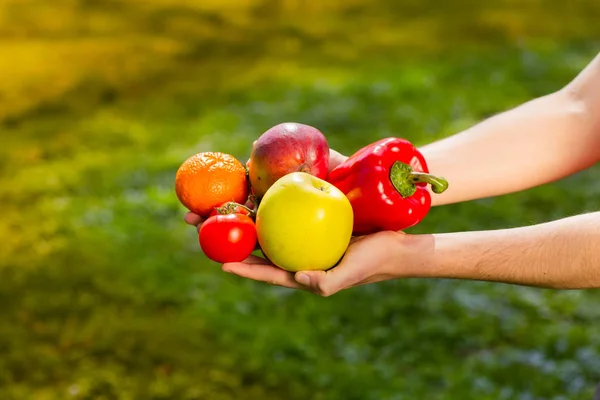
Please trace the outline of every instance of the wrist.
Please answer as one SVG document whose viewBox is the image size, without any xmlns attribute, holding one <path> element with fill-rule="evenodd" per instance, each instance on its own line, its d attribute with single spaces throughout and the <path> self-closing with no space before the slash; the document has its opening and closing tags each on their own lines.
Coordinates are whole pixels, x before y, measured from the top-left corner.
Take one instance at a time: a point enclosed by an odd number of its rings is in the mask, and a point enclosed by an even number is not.
<svg viewBox="0 0 600 400">
<path fill-rule="evenodd" d="M 470 265 L 474 265 L 474 261 L 471 256 L 471 262 L 466 262 L 470 259 L 467 254 L 468 246 L 461 244 L 462 237 L 452 234 L 412 234 L 397 233 L 394 238 L 392 275 L 396 278 L 463 278 L 473 275 L 468 269 Z"/>
<path fill-rule="evenodd" d="M 437 265 L 438 261 L 436 255 L 435 236 L 431 234 L 407 234 L 403 232 L 393 232 L 392 238 L 393 242 L 389 247 L 395 251 L 391 251 L 390 269 L 389 273 L 395 278 L 425 278 L 434 276 L 434 270 L 438 269 Z"/>
</svg>

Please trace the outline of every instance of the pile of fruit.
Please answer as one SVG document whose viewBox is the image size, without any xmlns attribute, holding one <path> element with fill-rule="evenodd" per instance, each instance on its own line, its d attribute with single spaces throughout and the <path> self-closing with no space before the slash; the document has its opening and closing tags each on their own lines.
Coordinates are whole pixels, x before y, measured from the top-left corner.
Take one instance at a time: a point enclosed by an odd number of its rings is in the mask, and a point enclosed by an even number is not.
<svg viewBox="0 0 600 400">
<path fill-rule="evenodd" d="M 325 137 L 317 128 L 297 123 L 283 123 L 270 128 L 254 142 L 248 162 L 244 164 L 231 155 L 220 152 L 204 152 L 193 155 L 180 166 L 175 179 L 176 194 L 181 203 L 192 212 L 205 219 L 199 230 L 199 243 L 206 256 L 215 262 L 243 262 L 254 250 L 259 250 L 273 264 L 287 271 L 311 270 L 327 270 L 336 265 L 346 252 L 353 235 L 363 235 L 385 230 L 401 230 L 418 224 L 431 208 L 431 193 L 441 193 L 449 186 L 444 179 L 429 174 L 426 162 L 422 155 L 409 141 L 399 138 L 385 138 L 361 149 L 330 171 L 330 149 Z"/>
</svg>

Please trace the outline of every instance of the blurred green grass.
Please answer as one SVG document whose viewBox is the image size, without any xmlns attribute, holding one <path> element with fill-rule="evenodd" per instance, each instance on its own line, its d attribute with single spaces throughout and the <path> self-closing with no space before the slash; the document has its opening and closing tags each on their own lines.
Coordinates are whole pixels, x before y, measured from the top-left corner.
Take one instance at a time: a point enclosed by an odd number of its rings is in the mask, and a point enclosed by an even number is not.
<svg viewBox="0 0 600 400">
<path fill-rule="evenodd" d="M 346 291 L 326 299 L 226 276 L 200 253 L 194 230 L 182 224 L 183 211 L 173 192 L 173 175 L 183 159 L 197 151 L 218 150 L 246 158 L 253 140 L 269 127 L 286 120 L 318 126 L 335 148 L 347 154 L 379 138 L 394 134 L 422 144 L 454 133 L 486 117 L 563 86 L 599 51 L 599 2 L 455 2 L 333 1 L 322 4 L 305 1 L 154 1 L 115 0 L 101 4 L 85 0 L 52 2 L 7 0 L 0 5 L 0 157 L 0 311 L 0 398 L 5 399 L 486 399 L 589 399 L 600 376 L 599 296 L 596 292 L 543 290 L 479 282 L 416 280 L 383 283 Z M 435 209 L 413 232 L 489 229 L 530 224 L 597 209 L 597 167 L 562 181 L 522 193 Z"/>
</svg>

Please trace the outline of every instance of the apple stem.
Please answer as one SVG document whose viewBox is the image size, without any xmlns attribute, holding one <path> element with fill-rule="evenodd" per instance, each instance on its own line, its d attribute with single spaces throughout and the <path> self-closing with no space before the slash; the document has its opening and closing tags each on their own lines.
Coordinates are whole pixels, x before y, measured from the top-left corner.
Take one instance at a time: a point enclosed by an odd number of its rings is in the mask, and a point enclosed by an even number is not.
<svg viewBox="0 0 600 400">
<path fill-rule="evenodd" d="M 302 172 L 309 173 L 311 172 L 311 168 L 309 164 L 303 163 L 298 167 L 297 172 Z"/>
</svg>

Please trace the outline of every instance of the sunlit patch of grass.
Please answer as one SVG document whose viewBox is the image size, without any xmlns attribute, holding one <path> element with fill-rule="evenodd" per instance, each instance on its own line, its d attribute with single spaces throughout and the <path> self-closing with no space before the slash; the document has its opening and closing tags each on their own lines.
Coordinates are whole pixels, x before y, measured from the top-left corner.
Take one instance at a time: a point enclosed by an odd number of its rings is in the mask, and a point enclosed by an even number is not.
<svg viewBox="0 0 600 400">
<path fill-rule="evenodd" d="M 122 87 L 132 86 L 139 81 L 141 70 L 147 76 L 160 71 L 168 65 L 168 60 L 180 51 L 178 44 L 167 40 L 143 40 L 134 38 L 127 40 L 121 40 L 97 38 L 93 39 L 82 38 L 65 40 L 37 39 L 9 40 L 0 40 L 0 74 L 3 78 L 0 84 L 0 96 L 3 106 L 0 110 L 0 118 L 18 114 L 51 102 L 73 90 L 81 89 L 93 95 L 98 83 L 100 91 L 112 88 L 117 91 Z"/>
<path fill-rule="evenodd" d="M 183 79 L 199 70 L 207 74 L 218 72 L 207 88 L 239 87 L 271 77 L 282 79 L 313 79 L 313 67 L 352 63 L 355 68 L 368 63 L 371 58 L 385 58 L 401 64 L 422 56 L 457 51 L 466 45 L 486 46 L 518 40 L 523 42 L 536 41 L 552 46 L 556 37 L 565 40 L 597 37 L 597 24 L 585 24 L 582 19 L 600 12 L 598 3 L 583 1 L 570 6 L 555 2 L 550 6 L 540 3 L 518 4 L 508 0 L 488 5 L 477 5 L 467 2 L 417 3 L 400 6 L 392 2 L 377 6 L 358 0 L 329 2 L 321 4 L 294 1 L 268 2 L 257 0 L 220 2 L 212 1 L 173 3 L 169 0 L 140 1 L 120 0 L 99 4 L 61 0 L 56 2 L 6 0 L 0 7 L 0 95 L 3 105 L 0 109 L 0 119 L 21 114 L 49 104 L 76 90 L 80 102 L 96 104 L 99 97 L 152 91 L 154 85 L 162 86 L 164 80 Z M 331 75 L 344 74 L 351 70 L 347 65 Z M 561 24 L 555 23 L 555 15 L 560 15 Z M 389 8 L 388 14 L 380 11 L 385 7 Z"/>
</svg>

